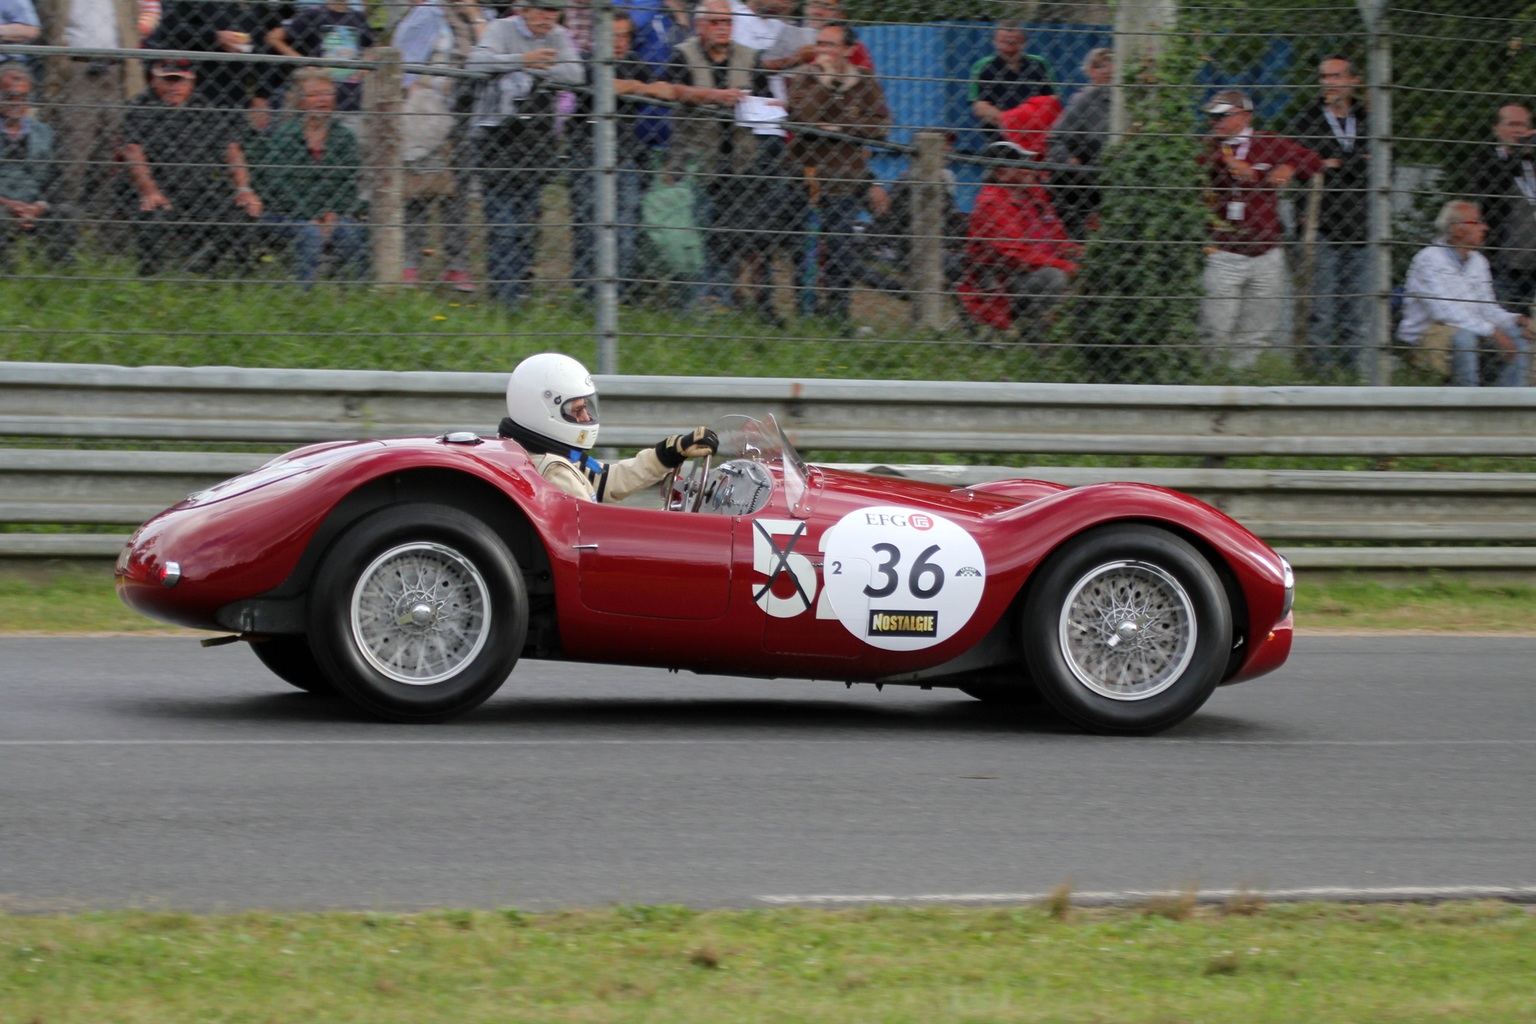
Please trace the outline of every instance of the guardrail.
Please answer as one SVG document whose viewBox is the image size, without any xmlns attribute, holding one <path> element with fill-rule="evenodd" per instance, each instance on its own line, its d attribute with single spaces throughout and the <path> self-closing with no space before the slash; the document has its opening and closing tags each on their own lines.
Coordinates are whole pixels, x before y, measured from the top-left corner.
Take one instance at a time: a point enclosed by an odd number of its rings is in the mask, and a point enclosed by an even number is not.
<svg viewBox="0 0 1536 1024">
<path fill-rule="evenodd" d="M 959 485 L 1010 476 L 1038 476 L 1071 484 L 1128 478 L 1184 490 L 1228 512 L 1287 553 L 1298 567 L 1536 568 L 1536 473 L 1230 469 L 1225 461 L 1242 456 L 1355 456 L 1381 460 L 1428 455 L 1458 460 L 1536 456 L 1536 392 L 1521 389 L 1267 388 L 614 376 L 599 379 L 603 403 L 603 443 L 623 450 L 648 444 L 666 433 L 730 413 L 774 413 L 813 462 L 819 452 L 870 454 L 862 468 L 877 467 Z M 0 371 L 0 521 L 102 529 L 100 533 L 0 533 L 0 556 L 112 556 L 127 536 L 123 531 L 186 494 L 266 461 L 252 446 L 292 446 L 322 440 L 428 434 L 467 428 L 489 432 L 502 414 L 505 374 L 156 367 L 8 363 Z M 1200 456 L 1201 468 L 1072 467 L 1026 468 L 921 464 L 921 457 L 938 453 L 980 455 Z"/>
</svg>

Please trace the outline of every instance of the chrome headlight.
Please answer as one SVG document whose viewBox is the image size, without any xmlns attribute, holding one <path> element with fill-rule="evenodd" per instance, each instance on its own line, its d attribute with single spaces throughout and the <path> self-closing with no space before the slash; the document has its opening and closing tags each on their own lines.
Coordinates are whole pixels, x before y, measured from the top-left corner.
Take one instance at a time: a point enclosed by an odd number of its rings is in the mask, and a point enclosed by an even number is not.
<svg viewBox="0 0 1536 1024">
<path fill-rule="evenodd" d="M 1294 603 L 1295 589 L 1295 578 L 1293 569 L 1290 563 L 1282 557 L 1283 582 L 1285 591 L 1280 617 L 1283 619 L 1290 614 Z"/>
</svg>

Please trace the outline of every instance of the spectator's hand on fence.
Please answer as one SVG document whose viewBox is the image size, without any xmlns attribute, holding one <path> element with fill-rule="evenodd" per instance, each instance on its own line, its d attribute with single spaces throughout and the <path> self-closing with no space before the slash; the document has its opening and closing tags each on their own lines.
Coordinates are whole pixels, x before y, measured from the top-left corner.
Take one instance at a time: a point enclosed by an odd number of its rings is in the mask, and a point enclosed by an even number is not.
<svg viewBox="0 0 1536 1024">
<path fill-rule="evenodd" d="M 1272 169 L 1267 176 L 1267 183 L 1275 187 L 1282 187 L 1295 178 L 1296 170 L 1294 166 L 1287 164 L 1283 164 Z"/>
<path fill-rule="evenodd" d="M 1504 362 L 1510 362 L 1516 359 L 1518 355 L 1518 348 L 1514 341 L 1501 329 L 1495 328 L 1492 337 L 1499 356 Z"/>
<path fill-rule="evenodd" d="M 320 227 L 320 232 L 323 244 L 329 242 L 330 237 L 339 218 L 335 211 L 329 211 L 314 219 L 314 223 Z"/>
<path fill-rule="evenodd" d="M 1528 338 L 1536 337 L 1536 332 L 1533 332 L 1533 322 L 1529 316 L 1521 315 L 1516 318 L 1522 333 Z"/>
<path fill-rule="evenodd" d="M 252 47 L 251 38 L 247 33 L 229 30 L 219 30 L 215 32 L 216 46 L 222 51 L 231 53 L 240 52 L 250 52 Z"/>
<path fill-rule="evenodd" d="M 139 206 L 140 211 L 148 213 L 163 209 L 172 209 L 173 205 L 167 197 L 157 189 L 151 189 L 150 191 L 142 194 L 140 199 Z"/>
<path fill-rule="evenodd" d="M 253 219 L 261 216 L 263 205 L 259 196 L 250 187 L 243 187 L 236 190 L 234 202 Z"/>
<path fill-rule="evenodd" d="M 875 184 L 870 187 L 867 197 L 867 205 L 870 213 L 876 217 L 884 217 L 889 214 L 891 207 L 891 199 L 889 191 L 882 185 Z"/>
<path fill-rule="evenodd" d="M 725 106 L 735 106 L 747 98 L 750 94 L 747 90 L 732 88 L 726 89 L 710 89 L 704 91 L 707 98 L 704 102 Z"/>
<path fill-rule="evenodd" d="M 555 65 L 558 54 L 555 48 L 544 47 L 526 52 L 523 56 L 523 64 L 525 68 L 535 70 L 545 70 Z"/>
<path fill-rule="evenodd" d="M 1251 163 L 1229 154 L 1224 154 L 1223 159 L 1228 172 L 1239 181 L 1247 182 L 1256 180 L 1257 175 Z"/>
</svg>

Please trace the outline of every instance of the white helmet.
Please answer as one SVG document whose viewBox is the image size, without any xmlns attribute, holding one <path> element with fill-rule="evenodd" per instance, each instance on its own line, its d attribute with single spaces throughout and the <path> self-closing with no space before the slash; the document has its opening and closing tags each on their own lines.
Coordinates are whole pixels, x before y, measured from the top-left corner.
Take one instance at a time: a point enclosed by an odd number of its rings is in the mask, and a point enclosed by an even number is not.
<svg viewBox="0 0 1536 1024">
<path fill-rule="evenodd" d="M 596 443 L 599 427 L 596 391 L 591 375 L 578 361 L 559 353 L 543 353 L 525 358 L 512 372 L 506 390 L 507 415 L 517 426 L 550 443 L 553 448 L 591 449 Z M 585 417 L 578 420 L 584 404 Z"/>
</svg>

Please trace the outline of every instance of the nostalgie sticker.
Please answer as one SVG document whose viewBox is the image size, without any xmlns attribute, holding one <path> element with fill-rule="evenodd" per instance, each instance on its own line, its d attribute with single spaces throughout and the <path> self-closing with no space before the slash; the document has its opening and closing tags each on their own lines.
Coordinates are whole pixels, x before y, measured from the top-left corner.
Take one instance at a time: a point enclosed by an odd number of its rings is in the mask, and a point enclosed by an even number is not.
<svg viewBox="0 0 1536 1024">
<path fill-rule="evenodd" d="M 880 649 L 906 651 L 934 646 L 953 636 L 968 622 L 980 604 L 986 577 L 984 558 L 977 542 L 955 522 L 931 513 L 893 506 L 878 506 L 851 512 L 827 530 L 822 539 L 824 594 L 832 616 L 859 639 Z"/>
</svg>

